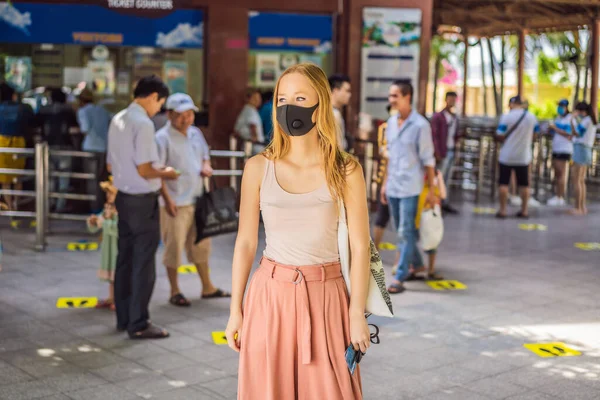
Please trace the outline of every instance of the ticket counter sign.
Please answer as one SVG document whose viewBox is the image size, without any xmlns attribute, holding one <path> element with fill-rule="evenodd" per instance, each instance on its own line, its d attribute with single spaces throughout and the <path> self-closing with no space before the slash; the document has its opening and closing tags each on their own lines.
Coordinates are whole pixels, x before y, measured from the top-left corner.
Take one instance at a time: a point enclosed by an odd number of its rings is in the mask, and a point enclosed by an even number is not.
<svg viewBox="0 0 600 400">
<path fill-rule="evenodd" d="M 3 42 L 18 43 L 29 43 L 68 44 L 120 46 L 176 48 L 201 48 L 203 44 L 203 14 L 201 10 L 174 9 L 173 1 L 165 0 L 115 0 L 102 5 L 0 2 L 0 36 Z"/>
</svg>

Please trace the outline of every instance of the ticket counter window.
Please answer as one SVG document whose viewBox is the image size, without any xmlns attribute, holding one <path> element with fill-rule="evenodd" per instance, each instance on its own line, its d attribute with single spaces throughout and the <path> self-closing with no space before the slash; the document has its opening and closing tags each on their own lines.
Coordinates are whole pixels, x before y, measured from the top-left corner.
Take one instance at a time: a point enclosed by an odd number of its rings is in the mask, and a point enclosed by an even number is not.
<svg viewBox="0 0 600 400">
<path fill-rule="evenodd" d="M 7 39 L 0 44 L 0 67 L 5 76 L 10 78 L 20 93 L 35 103 L 40 91 L 49 87 L 63 87 L 68 91 L 77 91 L 83 82 L 93 89 L 96 99 L 104 102 L 112 112 L 121 109 L 131 101 L 134 84 L 143 76 L 154 74 L 161 76 L 172 92 L 186 92 L 192 96 L 196 104 L 204 104 L 204 62 L 203 45 L 204 35 L 203 12 L 198 10 L 168 8 L 148 9 L 124 9 L 124 2 L 109 2 L 103 5 L 31 3 L 10 3 L 11 16 L 29 16 L 18 20 L 19 24 L 0 24 L 0 36 Z M 138 3 L 148 5 L 174 3 L 166 1 L 151 3 Z"/>
</svg>

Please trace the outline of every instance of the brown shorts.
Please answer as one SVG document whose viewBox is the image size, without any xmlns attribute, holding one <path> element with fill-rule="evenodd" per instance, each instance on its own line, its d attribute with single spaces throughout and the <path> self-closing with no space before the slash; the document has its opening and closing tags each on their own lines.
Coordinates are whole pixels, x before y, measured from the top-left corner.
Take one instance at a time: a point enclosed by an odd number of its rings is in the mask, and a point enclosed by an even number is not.
<svg viewBox="0 0 600 400">
<path fill-rule="evenodd" d="M 161 234 L 164 246 L 163 262 L 169 268 L 178 268 L 181 264 L 181 254 L 185 250 L 188 261 L 191 263 L 201 267 L 208 266 L 211 249 L 211 242 L 210 238 L 203 240 L 196 244 L 196 229 L 194 215 L 195 207 L 191 205 L 177 208 L 177 213 L 176 217 L 171 217 L 167 212 L 165 208 L 161 206 L 160 217 Z"/>
</svg>

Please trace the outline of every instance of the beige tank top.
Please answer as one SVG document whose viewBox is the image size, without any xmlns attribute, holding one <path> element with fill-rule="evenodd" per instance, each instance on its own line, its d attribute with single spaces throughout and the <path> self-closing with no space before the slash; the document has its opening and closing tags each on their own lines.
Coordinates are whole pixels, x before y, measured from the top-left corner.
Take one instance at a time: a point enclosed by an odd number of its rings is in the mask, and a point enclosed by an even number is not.
<svg viewBox="0 0 600 400">
<path fill-rule="evenodd" d="M 260 192 L 260 208 L 262 213 L 266 235 L 266 246 L 263 255 L 268 258 L 286 265 L 299 266 L 312 265 L 339 261 L 337 236 L 338 226 L 338 213 L 336 205 L 326 184 L 314 191 L 302 194 L 293 194 L 285 191 L 279 184 L 276 177 L 274 161 L 268 160 Z"/>
</svg>

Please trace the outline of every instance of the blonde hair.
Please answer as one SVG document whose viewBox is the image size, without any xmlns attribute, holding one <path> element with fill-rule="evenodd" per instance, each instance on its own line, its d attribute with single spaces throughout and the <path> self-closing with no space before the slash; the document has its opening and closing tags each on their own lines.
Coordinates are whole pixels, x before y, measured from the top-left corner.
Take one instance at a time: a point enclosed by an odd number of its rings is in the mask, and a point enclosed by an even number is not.
<svg viewBox="0 0 600 400">
<path fill-rule="evenodd" d="M 343 200 L 347 174 L 359 164 L 350 154 L 341 150 L 338 145 L 337 130 L 331 102 L 331 92 L 327 76 L 319 67 L 311 63 L 301 63 L 288 68 L 280 77 L 276 85 L 273 98 L 273 139 L 263 154 L 269 159 L 274 161 L 282 158 L 290 151 L 291 139 L 282 129 L 277 121 L 276 115 L 279 86 L 282 78 L 290 74 L 297 73 L 302 75 L 308 79 L 312 88 L 317 92 L 319 105 L 316 111 L 316 124 L 326 180 L 330 193 L 335 200 L 341 199 Z"/>
</svg>

